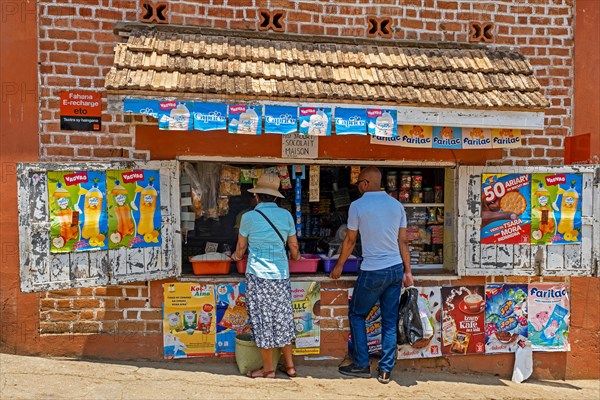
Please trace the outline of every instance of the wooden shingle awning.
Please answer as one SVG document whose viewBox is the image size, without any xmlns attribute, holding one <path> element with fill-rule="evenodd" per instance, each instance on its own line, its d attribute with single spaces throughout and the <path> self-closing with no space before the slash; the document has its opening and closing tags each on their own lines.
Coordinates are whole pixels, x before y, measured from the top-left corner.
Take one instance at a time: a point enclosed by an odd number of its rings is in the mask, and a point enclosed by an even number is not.
<svg viewBox="0 0 600 400">
<path fill-rule="evenodd" d="M 311 41 L 292 35 L 261 36 L 256 34 L 212 30 L 184 31 L 137 27 L 119 33 L 128 39 L 115 47 L 114 65 L 106 76 L 105 86 L 109 93 L 137 93 L 145 95 L 163 95 L 192 96 L 202 94 L 274 100 L 379 103 L 392 105 L 423 106 L 529 111 L 541 110 L 549 105 L 543 94 L 530 64 L 519 53 L 480 47 L 456 48 L 435 47 L 395 46 L 390 42 L 361 40 L 340 42 L 316 40 Z"/>
</svg>

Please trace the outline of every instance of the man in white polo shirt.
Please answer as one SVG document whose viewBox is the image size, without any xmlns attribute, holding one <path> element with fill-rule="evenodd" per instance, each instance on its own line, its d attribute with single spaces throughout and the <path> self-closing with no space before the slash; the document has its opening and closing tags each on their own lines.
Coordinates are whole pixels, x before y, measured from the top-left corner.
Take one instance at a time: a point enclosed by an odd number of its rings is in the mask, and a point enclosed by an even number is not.
<svg viewBox="0 0 600 400">
<path fill-rule="evenodd" d="M 409 286 L 413 284 L 406 232 L 407 220 L 402 204 L 381 190 L 381 172 L 376 167 L 369 167 L 362 170 L 356 184 L 363 197 L 351 203 L 349 211 L 347 230 L 338 261 L 329 275 L 333 279 L 337 279 L 341 276 L 343 265 L 354 249 L 359 231 L 361 235 L 362 255 L 364 259 L 354 289 L 353 295 L 349 305 L 349 316 L 352 339 L 354 347 L 354 364 L 340 367 L 339 372 L 345 375 L 357 377 L 371 377 L 366 330 L 366 318 L 373 306 L 379 301 L 382 320 L 382 354 L 378 368 L 378 380 L 382 383 L 389 383 L 391 372 L 395 364 L 395 360 L 399 299 L 402 285 Z"/>
</svg>

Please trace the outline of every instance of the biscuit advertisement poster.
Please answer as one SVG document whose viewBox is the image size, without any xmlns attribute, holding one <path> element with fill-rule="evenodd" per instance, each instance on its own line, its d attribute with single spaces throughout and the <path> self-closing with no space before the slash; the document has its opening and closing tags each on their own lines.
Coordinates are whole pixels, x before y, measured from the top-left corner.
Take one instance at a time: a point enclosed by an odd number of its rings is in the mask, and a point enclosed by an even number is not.
<svg viewBox="0 0 600 400">
<path fill-rule="evenodd" d="M 220 284 L 216 285 L 215 297 L 216 301 L 216 353 L 219 355 L 234 355 L 235 351 L 235 336 L 238 334 L 250 333 L 250 328 L 248 324 L 248 314 L 246 308 L 246 282 L 240 282 L 232 284 Z"/>
<path fill-rule="evenodd" d="M 485 324 L 486 340 L 486 353 L 515 352 L 519 341 L 527 338 L 528 334 L 527 296 L 528 288 L 527 284 L 488 284 L 486 287 L 486 303 Z"/>
<path fill-rule="evenodd" d="M 419 303 L 422 299 L 430 311 L 433 321 L 434 332 L 432 338 L 419 340 L 413 345 L 407 344 L 398 346 L 398 359 L 427 358 L 442 356 L 441 347 L 441 328 L 442 312 L 441 287 L 417 287 L 419 294 Z"/>
<path fill-rule="evenodd" d="M 523 244 L 530 243 L 531 220 L 530 213 L 531 186 L 530 181 L 532 177 L 528 174 L 482 174 L 481 237 L 481 244 Z"/>
<path fill-rule="evenodd" d="M 369 356 L 372 357 L 382 357 L 381 330 L 381 311 L 379 303 L 378 301 L 375 306 L 371 310 L 367 316 L 366 321 L 367 340 Z M 354 352 L 353 342 L 351 333 L 348 336 L 348 351 L 350 356 L 352 356 Z M 352 300 L 353 288 L 348 289 L 348 300 Z"/>
<path fill-rule="evenodd" d="M 582 174 L 533 174 L 531 190 L 532 216 L 531 244 L 572 244 L 581 242 L 582 218 L 581 220 Z"/>
<path fill-rule="evenodd" d="M 568 340 L 570 313 L 568 285 L 561 283 L 537 283 L 529 285 L 528 300 L 528 308 L 529 312 L 528 325 L 528 337 L 531 342 L 534 351 L 570 351 L 570 345 Z"/>
<path fill-rule="evenodd" d="M 441 332 L 442 350 L 442 354 L 449 355 L 480 354 L 485 353 L 485 333 L 484 329 L 485 317 L 485 290 L 484 286 L 458 286 L 454 287 L 441 287 L 442 309 Z"/>
</svg>

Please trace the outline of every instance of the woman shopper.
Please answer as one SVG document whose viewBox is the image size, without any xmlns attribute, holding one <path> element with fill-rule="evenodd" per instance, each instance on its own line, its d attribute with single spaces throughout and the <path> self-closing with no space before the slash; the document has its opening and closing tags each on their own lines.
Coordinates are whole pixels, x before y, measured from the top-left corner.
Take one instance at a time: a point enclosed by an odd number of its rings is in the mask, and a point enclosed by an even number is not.
<svg viewBox="0 0 600 400">
<path fill-rule="evenodd" d="M 246 302 L 252 335 L 259 349 L 263 364 L 262 368 L 248 372 L 247 376 L 254 378 L 274 378 L 273 352 L 282 349 L 284 364 L 278 369 L 291 377 L 297 376 L 292 357 L 292 341 L 295 336 L 288 258 L 285 243 L 289 246 L 290 255 L 293 260 L 300 260 L 300 255 L 293 217 L 288 211 L 278 207 L 275 202 L 276 198 L 284 197 L 279 191 L 280 178 L 273 174 L 264 174 L 259 177 L 255 188 L 247 190 L 255 195 L 257 206 L 242 216 L 236 249 L 232 256 L 236 262 L 242 258 L 248 247 L 249 251 L 246 273 L 247 286 L 246 291 Z"/>
</svg>

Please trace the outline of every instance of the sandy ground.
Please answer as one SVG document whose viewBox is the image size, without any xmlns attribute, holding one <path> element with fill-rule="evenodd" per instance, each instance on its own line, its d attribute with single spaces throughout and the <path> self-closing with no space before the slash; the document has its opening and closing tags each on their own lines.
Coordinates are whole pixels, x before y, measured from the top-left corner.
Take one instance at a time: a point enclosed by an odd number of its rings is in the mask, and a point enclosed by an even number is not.
<svg viewBox="0 0 600 400">
<path fill-rule="evenodd" d="M 375 379 L 354 379 L 340 376 L 335 366 L 300 365 L 298 369 L 299 377 L 291 379 L 279 372 L 275 380 L 253 379 L 240 376 L 235 363 L 218 363 L 201 360 L 195 363 L 165 362 L 120 362 L 32 357 L 0 354 L 0 399 L 158 399 L 162 400 L 175 399 L 368 399 L 376 398 L 389 399 L 567 399 L 572 400 L 587 399 L 600 400 L 600 382 L 595 380 L 567 381 L 529 381 L 519 384 L 493 376 L 480 375 L 452 374 L 442 372 L 394 371 L 393 382 L 384 386 Z"/>
</svg>

